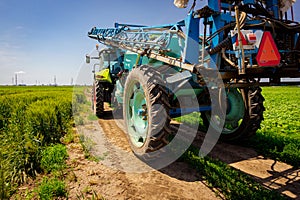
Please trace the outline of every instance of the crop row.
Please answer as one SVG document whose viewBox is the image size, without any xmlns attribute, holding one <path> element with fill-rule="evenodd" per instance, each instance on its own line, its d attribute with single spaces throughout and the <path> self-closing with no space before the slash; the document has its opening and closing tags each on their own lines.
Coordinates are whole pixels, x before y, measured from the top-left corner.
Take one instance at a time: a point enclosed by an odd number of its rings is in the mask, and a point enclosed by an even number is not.
<svg viewBox="0 0 300 200">
<path fill-rule="evenodd" d="M 40 161 L 43 150 L 48 146 L 60 142 L 60 138 L 65 134 L 71 130 L 72 122 L 72 88 L 57 88 L 41 87 L 21 89 L 17 87 L 6 88 L 0 88 L 1 97 L 0 95 L 0 166 L 0 184 L 2 189 L 0 198 L 9 197 L 15 185 L 25 182 L 28 177 L 34 177 L 38 173 L 42 171 Z"/>
<path fill-rule="evenodd" d="M 266 110 L 264 113 L 264 120 L 261 125 L 261 129 L 257 131 L 256 136 L 251 140 L 249 145 L 255 148 L 259 152 L 265 155 L 274 159 L 283 161 L 292 165 L 295 167 L 300 167 L 300 103 L 300 87 L 264 87 L 262 93 L 265 98 L 265 106 Z"/>
<path fill-rule="evenodd" d="M 252 147 L 265 156 L 288 163 L 296 167 L 300 167 L 300 111 L 300 87 L 263 87 L 262 93 L 265 99 L 264 105 L 266 109 L 264 113 L 264 120 L 261 124 L 261 128 L 257 132 L 256 136 L 245 142 L 239 144 Z M 202 131 L 206 131 L 202 121 L 198 122 L 199 117 L 199 113 L 193 113 L 180 118 L 176 118 L 176 120 L 192 125 L 199 123 L 199 129 Z"/>
</svg>

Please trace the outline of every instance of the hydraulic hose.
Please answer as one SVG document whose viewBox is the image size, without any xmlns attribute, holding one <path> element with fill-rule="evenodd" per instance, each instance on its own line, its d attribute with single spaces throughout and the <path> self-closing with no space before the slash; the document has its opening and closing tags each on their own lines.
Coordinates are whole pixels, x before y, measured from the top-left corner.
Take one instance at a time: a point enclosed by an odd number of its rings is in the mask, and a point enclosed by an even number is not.
<svg viewBox="0 0 300 200">
<path fill-rule="evenodd" d="M 234 64 L 236 63 L 234 63 L 228 58 L 227 57 L 225 53 L 225 48 L 223 48 L 222 51 L 222 56 L 224 60 L 232 66 L 236 68 L 239 68 Z"/>
</svg>

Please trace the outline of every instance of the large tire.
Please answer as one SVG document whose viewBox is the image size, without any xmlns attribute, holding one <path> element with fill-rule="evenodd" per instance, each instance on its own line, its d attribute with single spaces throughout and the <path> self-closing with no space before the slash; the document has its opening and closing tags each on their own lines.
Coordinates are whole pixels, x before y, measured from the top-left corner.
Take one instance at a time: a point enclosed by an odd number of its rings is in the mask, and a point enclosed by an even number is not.
<svg viewBox="0 0 300 200">
<path fill-rule="evenodd" d="M 111 83 L 99 81 L 95 81 L 94 85 L 93 98 L 92 96 L 93 105 L 92 107 L 95 115 L 99 118 L 103 118 L 105 113 L 104 104 L 106 102 L 111 103 L 111 94 L 113 89 L 113 85 Z"/>
<path fill-rule="evenodd" d="M 169 123 L 170 124 L 169 110 L 170 106 L 168 100 L 168 96 L 166 91 L 164 82 L 158 72 L 150 66 L 140 66 L 140 67 L 133 69 L 128 76 L 125 85 L 124 99 L 123 114 L 125 123 L 125 127 L 128 134 L 128 138 L 134 153 L 138 156 L 143 156 L 148 153 L 156 151 L 168 144 L 168 137 L 170 133 Z"/>
<path fill-rule="evenodd" d="M 227 105 L 227 109 L 224 127 L 221 134 L 220 139 L 224 141 L 238 141 L 247 139 L 255 134 L 260 127 L 260 125 L 263 119 L 263 113 L 265 109 L 263 105 L 264 98 L 261 93 L 261 87 L 251 87 L 244 89 L 231 89 L 227 95 L 228 99 Z M 214 128 L 215 127 L 214 123 L 218 123 L 216 122 L 217 117 L 213 118 L 212 119 L 210 111 L 206 112 L 202 112 L 201 116 L 206 127 L 210 125 Z"/>
<path fill-rule="evenodd" d="M 102 82 L 96 81 L 95 85 L 96 97 L 96 104 L 94 109 L 95 113 L 95 115 L 99 118 L 103 118 L 104 112 L 104 99 L 105 93 L 104 95 L 105 91 L 104 84 Z"/>
</svg>

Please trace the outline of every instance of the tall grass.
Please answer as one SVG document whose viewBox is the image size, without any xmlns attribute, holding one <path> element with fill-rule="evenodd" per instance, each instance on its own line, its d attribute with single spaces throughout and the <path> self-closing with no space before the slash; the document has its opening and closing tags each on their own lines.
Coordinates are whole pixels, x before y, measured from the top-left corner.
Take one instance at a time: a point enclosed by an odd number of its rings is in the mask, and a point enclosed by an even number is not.
<svg viewBox="0 0 300 200">
<path fill-rule="evenodd" d="M 42 171 L 40 160 L 44 149 L 50 144 L 60 143 L 60 138 L 65 134 L 69 132 L 72 125 L 72 88 L 48 87 L 0 87 L 0 158 L 1 162 L 0 171 L 0 185 L 2 186 L 0 190 L 0 199 L 5 199 L 11 195 L 15 185 L 23 183 L 27 181 L 28 177 L 34 177 Z"/>
</svg>

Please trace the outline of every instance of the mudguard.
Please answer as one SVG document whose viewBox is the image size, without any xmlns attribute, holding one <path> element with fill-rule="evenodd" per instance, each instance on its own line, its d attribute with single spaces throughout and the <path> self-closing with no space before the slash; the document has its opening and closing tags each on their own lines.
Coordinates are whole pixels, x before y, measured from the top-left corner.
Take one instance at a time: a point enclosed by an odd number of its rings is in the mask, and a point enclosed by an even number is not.
<svg viewBox="0 0 300 200">
<path fill-rule="evenodd" d="M 96 80 L 103 81 L 107 82 L 112 83 L 112 79 L 111 78 L 109 69 L 108 68 L 103 70 L 102 70 L 98 72 L 96 72 Z"/>
</svg>

